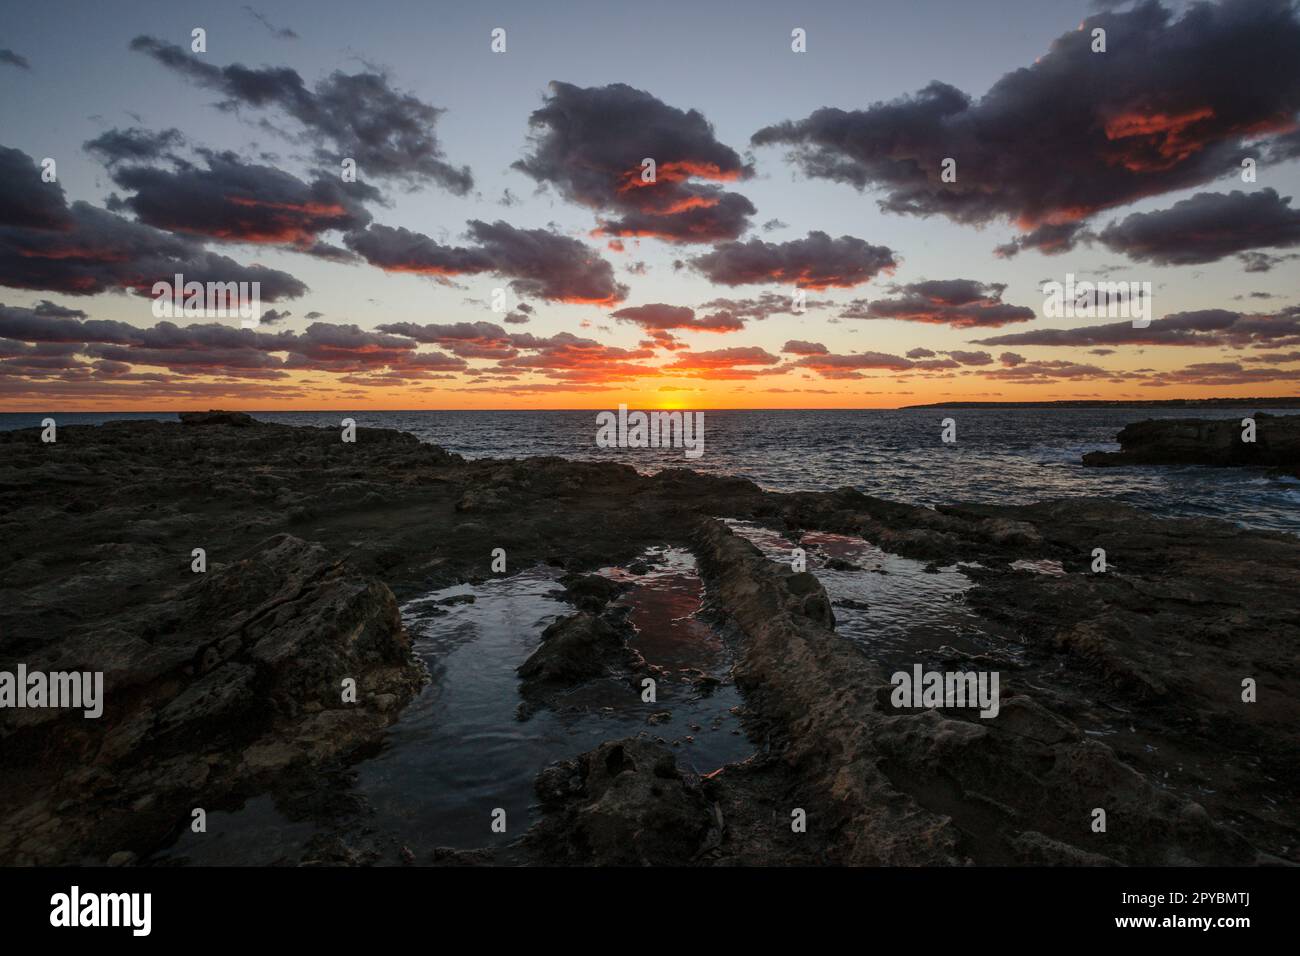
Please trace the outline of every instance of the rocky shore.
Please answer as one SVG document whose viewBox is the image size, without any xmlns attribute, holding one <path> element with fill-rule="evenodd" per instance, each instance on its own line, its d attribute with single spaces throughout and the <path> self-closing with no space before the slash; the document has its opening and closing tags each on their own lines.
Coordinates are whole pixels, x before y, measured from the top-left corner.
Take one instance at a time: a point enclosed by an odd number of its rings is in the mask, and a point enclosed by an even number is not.
<svg viewBox="0 0 1300 956">
<path fill-rule="evenodd" d="M 1203 520 L 1162 520 L 1107 500 L 1076 499 L 1023 506 L 912 507 L 853 492 L 774 494 L 745 481 L 671 470 L 647 477 L 624 465 L 547 459 L 467 461 L 398 431 L 359 428 L 351 444 L 337 430 L 271 425 L 227 413 L 175 422 L 138 421 L 63 427 L 48 445 L 37 429 L 0 433 L 0 670 L 103 671 L 103 717 L 50 709 L 0 710 L 0 864 L 117 863 L 143 859 L 189 824 L 193 808 L 221 809 L 262 793 L 303 813 L 327 816 L 348 767 L 376 747 L 424 679 L 397 610 L 398 602 L 441 586 L 480 581 L 544 563 L 563 568 L 573 614 L 554 625 L 520 671 L 520 704 L 545 707 L 548 695 L 599 674 L 638 680 L 643 672 L 594 569 L 628 562 L 653 544 L 690 548 L 706 585 L 708 619 L 731 646 L 755 756 L 700 778 L 648 734 L 609 741 L 538 773 L 539 820 L 515 847 L 523 862 L 577 864 L 1243 864 L 1300 862 L 1300 604 L 1300 539 Z M 959 565 L 976 584 L 963 599 L 1000 635 L 979 658 L 938 644 L 915 660 L 931 668 L 999 670 L 1002 708 L 992 720 L 968 709 L 894 707 L 888 660 L 837 635 L 833 607 L 817 575 L 769 560 L 720 519 L 756 521 L 796 544 L 811 531 L 850 535 L 936 567 Z M 447 852 L 436 863 L 487 863 L 491 855 Z M 1259 437 L 1280 448 L 1279 430 L 1261 415 Z"/>
<path fill-rule="evenodd" d="M 1170 419 L 1148 420 L 1128 425 L 1121 430 L 1117 438 L 1121 445 L 1120 452 L 1090 452 L 1084 455 L 1083 464 L 1091 466 L 1160 465 L 1263 466 L 1277 469 L 1300 478 L 1300 415 L 1275 416 L 1265 413 L 1256 413 L 1247 418 L 1191 419 Z M 1253 435 L 1246 422 L 1254 422 Z"/>
</svg>

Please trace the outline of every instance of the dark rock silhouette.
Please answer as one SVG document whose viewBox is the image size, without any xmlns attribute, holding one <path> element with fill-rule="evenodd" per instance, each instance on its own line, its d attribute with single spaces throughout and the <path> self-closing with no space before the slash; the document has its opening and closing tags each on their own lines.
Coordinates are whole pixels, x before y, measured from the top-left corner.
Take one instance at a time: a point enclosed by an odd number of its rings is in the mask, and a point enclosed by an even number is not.
<svg viewBox="0 0 1300 956">
<path fill-rule="evenodd" d="M 239 427 L 247 427 L 259 424 L 259 422 L 246 413 L 232 411 L 210 410 L 206 412 L 179 412 L 179 418 L 184 425 L 227 425 Z"/>
<path fill-rule="evenodd" d="M 1125 426 L 1116 437 L 1122 446 L 1119 452 L 1089 452 L 1084 455 L 1083 464 L 1090 466 L 1156 465 L 1175 465 L 1198 464 L 1222 467 L 1254 465 L 1278 467 L 1300 477 L 1300 416 L 1276 416 L 1258 412 L 1252 417 L 1255 424 L 1254 441 L 1243 441 L 1243 419 L 1163 419 L 1142 421 Z"/>
</svg>

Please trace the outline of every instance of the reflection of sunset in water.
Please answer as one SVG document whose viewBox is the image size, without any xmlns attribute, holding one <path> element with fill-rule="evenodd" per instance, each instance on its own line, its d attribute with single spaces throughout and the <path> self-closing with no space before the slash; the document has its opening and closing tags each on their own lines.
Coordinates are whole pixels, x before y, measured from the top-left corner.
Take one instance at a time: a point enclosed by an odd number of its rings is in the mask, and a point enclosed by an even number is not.
<svg viewBox="0 0 1300 956">
<path fill-rule="evenodd" d="M 694 558 L 689 552 L 667 548 L 651 550 L 646 557 L 653 564 L 641 575 L 622 568 L 606 569 L 601 572 L 612 579 L 634 583 L 636 587 L 618 599 L 617 604 L 630 608 L 629 621 L 637 632 L 629 643 L 649 661 L 667 669 L 690 669 L 707 671 L 725 664 L 725 650 L 718 636 L 695 616 L 702 605 L 704 588 L 696 572 Z"/>
</svg>

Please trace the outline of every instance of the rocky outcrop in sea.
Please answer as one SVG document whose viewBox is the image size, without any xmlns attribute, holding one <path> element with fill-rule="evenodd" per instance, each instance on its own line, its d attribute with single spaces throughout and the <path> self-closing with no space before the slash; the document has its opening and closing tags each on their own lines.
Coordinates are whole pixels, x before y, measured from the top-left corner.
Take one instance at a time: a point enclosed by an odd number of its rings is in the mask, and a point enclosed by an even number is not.
<svg viewBox="0 0 1300 956">
<path fill-rule="evenodd" d="M 1300 477 L 1300 416 L 1276 416 L 1265 413 L 1256 413 L 1241 419 L 1163 419 L 1143 421 L 1125 426 L 1116 437 L 1122 447 L 1119 452 L 1094 451 L 1084 455 L 1083 464 L 1090 466 L 1156 465 L 1267 466 Z"/>
</svg>

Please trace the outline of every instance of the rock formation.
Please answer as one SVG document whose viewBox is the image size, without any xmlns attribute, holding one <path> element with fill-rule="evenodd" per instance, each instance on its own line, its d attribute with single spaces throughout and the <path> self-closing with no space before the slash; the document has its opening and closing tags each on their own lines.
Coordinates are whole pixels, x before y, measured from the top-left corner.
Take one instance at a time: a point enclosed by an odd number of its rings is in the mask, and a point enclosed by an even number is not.
<svg viewBox="0 0 1300 956">
<path fill-rule="evenodd" d="M 1156 465 L 1263 466 L 1277 467 L 1300 478 L 1300 416 L 1276 416 L 1257 412 L 1251 419 L 1255 423 L 1253 441 L 1242 440 L 1248 431 L 1242 419 L 1164 419 L 1143 421 L 1125 426 L 1116 438 L 1122 446 L 1119 452 L 1090 452 L 1084 455 L 1083 464 L 1090 466 Z"/>
<path fill-rule="evenodd" d="M 731 645 L 755 757 L 697 780 L 646 737 L 614 739 L 542 776 L 544 818 L 520 849 L 542 863 L 993 863 L 1134 864 L 1300 862 L 1300 760 L 1295 731 L 1300 715 L 1300 539 L 1207 520 L 1163 520 L 1111 501 L 1076 499 L 1023 506 L 949 505 L 933 509 L 889 502 L 852 490 L 774 494 L 745 481 L 673 469 L 648 477 L 625 465 L 548 459 L 468 461 L 397 431 L 361 428 L 348 444 L 337 429 L 137 421 L 59 428 L 57 443 L 41 443 L 39 429 L 0 432 L 0 667 L 103 671 L 106 702 L 101 719 L 55 710 L 0 711 L 0 863 L 71 863 L 144 858 L 188 822 L 193 807 L 235 806 L 251 794 L 305 792 L 377 742 L 421 683 L 395 601 L 490 576 L 493 550 L 505 549 L 511 573 L 541 563 L 562 567 L 574 615 L 560 622 L 524 668 L 522 685 L 634 669 L 606 585 L 586 576 L 663 544 L 693 549 L 704 577 L 709 613 Z M 965 571 L 975 585 L 962 599 L 1009 642 L 978 666 L 1002 668 L 1002 710 L 990 721 L 964 710 L 893 708 L 885 662 L 837 634 L 832 606 L 816 575 L 770 562 L 716 519 L 749 519 L 793 538 L 813 530 L 863 537 L 887 552 Z M 365 862 L 374 856 L 331 838 L 309 862 Z M 1015 561 L 1049 562 L 1063 574 L 1035 574 L 1012 566 Z M 1259 420 L 1268 449 L 1283 447 L 1273 420 Z M 1106 832 L 1091 829 L 1094 809 L 1107 809 Z M 356 703 L 343 700 L 344 679 L 356 680 Z M 1094 549 L 1106 550 L 1107 570 L 1093 570 Z M 792 830 L 793 810 L 805 811 L 807 830 Z M 487 862 L 489 854 L 463 853 L 454 862 Z M 203 549 L 207 570 L 194 571 L 194 549 Z M 955 652 L 935 646 L 936 665 Z"/>
</svg>

